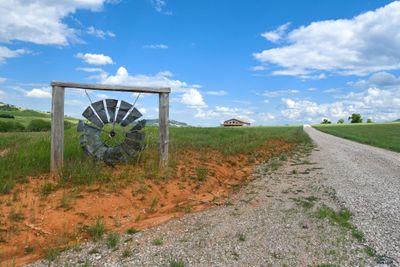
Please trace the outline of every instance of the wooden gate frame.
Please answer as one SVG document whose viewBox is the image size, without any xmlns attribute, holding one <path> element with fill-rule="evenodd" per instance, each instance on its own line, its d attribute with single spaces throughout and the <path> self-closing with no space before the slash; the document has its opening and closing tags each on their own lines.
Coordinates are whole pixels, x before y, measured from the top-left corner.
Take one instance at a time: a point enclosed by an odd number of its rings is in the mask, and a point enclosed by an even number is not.
<svg viewBox="0 0 400 267">
<path fill-rule="evenodd" d="M 94 90 L 116 91 L 127 92 L 148 93 L 159 94 L 159 124 L 158 145 L 159 165 L 162 167 L 166 167 L 168 163 L 168 154 L 169 132 L 168 126 L 169 118 L 169 95 L 172 89 L 168 88 L 136 87 L 137 86 L 119 86 L 99 84 L 91 84 L 67 82 L 55 81 L 51 81 L 52 91 L 52 101 L 51 124 L 51 172 L 57 174 L 63 168 L 64 156 L 64 104 L 65 88 L 70 88 Z"/>
</svg>

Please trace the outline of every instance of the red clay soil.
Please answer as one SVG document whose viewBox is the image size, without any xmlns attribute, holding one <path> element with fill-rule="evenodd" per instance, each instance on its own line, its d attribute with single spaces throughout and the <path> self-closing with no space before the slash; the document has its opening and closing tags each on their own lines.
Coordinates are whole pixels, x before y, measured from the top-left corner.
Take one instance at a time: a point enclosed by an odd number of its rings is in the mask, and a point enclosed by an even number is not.
<svg viewBox="0 0 400 267">
<path fill-rule="evenodd" d="M 224 199 L 236 189 L 245 183 L 249 182 L 253 168 L 258 160 L 251 160 L 247 155 L 226 156 L 218 152 L 209 153 L 205 155 L 195 151 L 187 151 L 178 156 L 175 177 L 163 180 L 146 179 L 142 181 L 132 181 L 119 188 L 102 185 L 89 186 L 79 190 L 62 188 L 50 193 L 47 197 L 41 196 L 39 190 L 43 184 L 49 181 L 49 174 L 41 177 L 30 178 L 28 183 L 18 185 L 11 194 L 0 197 L 0 266 L 11 264 L 18 266 L 28 263 L 43 257 L 48 248 L 54 247 L 65 248 L 71 248 L 90 239 L 87 233 L 88 226 L 94 225 L 96 219 L 101 218 L 105 224 L 107 231 L 122 232 L 129 228 L 143 229 L 161 224 L 173 218 L 178 218 L 189 212 L 195 212 L 224 203 Z M 258 152 L 261 159 L 265 160 L 293 149 L 296 145 L 285 143 L 280 140 L 271 140 Z"/>
</svg>

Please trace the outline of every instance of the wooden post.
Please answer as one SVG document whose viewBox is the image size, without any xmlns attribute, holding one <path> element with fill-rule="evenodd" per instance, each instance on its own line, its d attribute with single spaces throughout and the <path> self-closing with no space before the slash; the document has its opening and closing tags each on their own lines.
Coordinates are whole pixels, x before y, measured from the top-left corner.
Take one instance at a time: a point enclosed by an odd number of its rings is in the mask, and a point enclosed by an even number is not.
<svg viewBox="0 0 400 267">
<path fill-rule="evenodd" d="M 51 130 L 51 172 L 57 175 L 63 166 L 64 152 L 64 99 L 65 91 L 64 87 L 56 86 L 52 86 L 52 110 L 51 117 L 52 121 Z"/>
<path fill-rule="evenodd" d="M 169 93 L 160 93 L 159 96 L 159 139 L 158 143 L 159 163 L 160 167 L 165 168 L 168 164 L 168 153 L 169 131 Z"/>
</svg>

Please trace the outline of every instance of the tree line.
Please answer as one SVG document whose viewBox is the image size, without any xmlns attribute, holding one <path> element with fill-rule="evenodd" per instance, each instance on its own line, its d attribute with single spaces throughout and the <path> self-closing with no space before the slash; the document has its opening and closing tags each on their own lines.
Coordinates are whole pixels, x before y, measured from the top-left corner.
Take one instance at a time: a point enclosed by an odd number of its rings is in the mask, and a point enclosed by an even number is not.
<svg viewBox="0 0 400 267">
<path fill-rule="evenodd" d="M 363 121 L 363 119 L 361 115 L 362 114 L 354 113 L 352 115 L 348 117 L 348 121 L 351 123 L 362 123 Z M 324 118 L 321 124 L 331 124 L 332 122 L 328 119 Z M 345 123 L 344 119 L 339 119 L 337 122 L 337 124 L 341 124 Z M 369 123 L 373 123 L 372 119 L 368 118 L 366 122 Z"/>
</svg>

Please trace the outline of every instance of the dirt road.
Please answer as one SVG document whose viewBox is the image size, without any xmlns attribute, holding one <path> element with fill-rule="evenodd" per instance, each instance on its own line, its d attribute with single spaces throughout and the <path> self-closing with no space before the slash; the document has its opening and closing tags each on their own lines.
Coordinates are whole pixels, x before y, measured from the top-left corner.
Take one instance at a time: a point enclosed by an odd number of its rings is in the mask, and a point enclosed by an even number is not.
<svg viewBox="0 0 400 267">
<path fill-rule="evenodd" d="M 83 244 L 77 249 L 67 251 L 52 262 L 44 260 L 30 266 L 82 266 L 86 264 L 93 266 L 226 266 L 374 266 L 388 266 L 386 265 L 376 265 L 374 258 L 367 254 L 365 245 L 354 238 L 349 230 L 320 215 L 328 206 L 337 212 L 341 207 L 330 190 L 322 185 L 319 166 L 310 161 L 310 146 L 285 157 L 275 158 L 257 167 L 250 183 L 242 188 L 228 199 L 214 199 L 221 203 L 219 207 L 193 214 L 188 214 L 182 218 L 132 235 L 124 234 L 120 236 L 120 241 L 115 248 L 110 248 L 108 239 Z"/>
<path fill-rule="evenodd" d="M 305 126 L 305 130 L 318 146 L 318 150 L 313 152 L 311 160 L 316 162 L 323 168 L 321 171 L 324 183 L 335 190 L 338 198 L 354 215 L 354 221 L 356 225 L 365 235 L 366 240 L 376 249 L 378 254 L 390 257 L 400 263 L 400 154 L 382 149 L 357 143 L 320 132 L 309 126 Z"/>
</svg>

